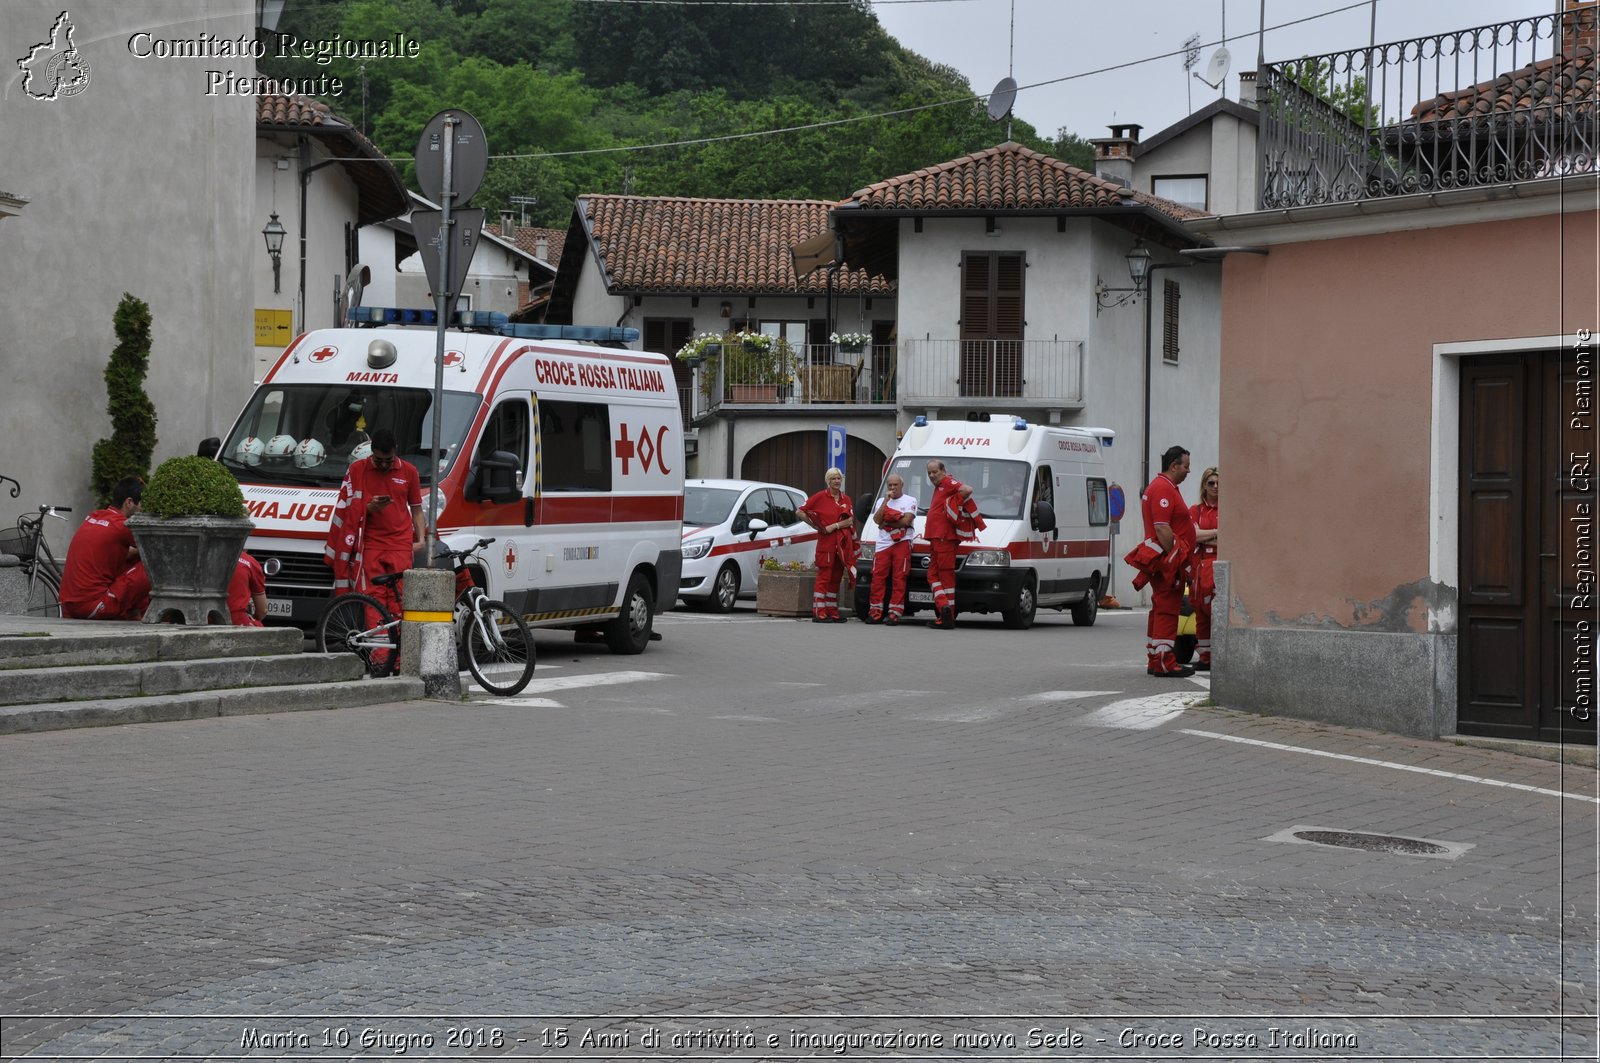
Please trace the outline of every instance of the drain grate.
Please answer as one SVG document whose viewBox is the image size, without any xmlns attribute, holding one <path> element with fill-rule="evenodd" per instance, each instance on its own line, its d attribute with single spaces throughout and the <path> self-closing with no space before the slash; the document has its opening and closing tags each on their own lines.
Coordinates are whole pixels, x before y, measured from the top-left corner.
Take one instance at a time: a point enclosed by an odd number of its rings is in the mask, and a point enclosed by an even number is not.
<svg viewBox="0 0 1600 1063">
<path fill-rule="evenodd" d="M 1435 856 L 1448 854 L 1452 851 L 1446 846 L 1431 842 L 1397 836 L 1345 831 L 1321 830 L 1301 830 L 1293 832 L 1294 838 L 1315 844 L 1405 855 Z"/>
</svg>

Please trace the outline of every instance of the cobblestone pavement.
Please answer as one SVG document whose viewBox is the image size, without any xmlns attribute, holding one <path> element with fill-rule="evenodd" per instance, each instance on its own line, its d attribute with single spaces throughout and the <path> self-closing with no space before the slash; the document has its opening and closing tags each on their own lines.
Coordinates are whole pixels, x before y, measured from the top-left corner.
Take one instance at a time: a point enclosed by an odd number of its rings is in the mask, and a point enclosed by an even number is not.
<svg viewBox="0 0 1600 1063">
<path fill-rule="evenodd" d="M 518 699 L 391 706 L 11 736 L 0 741 L 4 886 L 0 899 L 0 1056 L 36 1058 L 979 1058 L 1596 1058 L 1596 785 L 1593 771 L 1503 753 L 1191 706 L 1206 689 L 1141 675 L 1142 615 L 1113 612 L 1087 630 L 1051 616 L 1027 633 L 977 621 L 954 632 L 797 624 L 740 613 L 728 618 L 669 613 L 648 654 L 625 658 L 543 634 L 535 683 Z M 1449 847 L 1432 857 L 1304 843 L 1292 833 L 1311 829 L 1396 835 Z"/>
</svg>

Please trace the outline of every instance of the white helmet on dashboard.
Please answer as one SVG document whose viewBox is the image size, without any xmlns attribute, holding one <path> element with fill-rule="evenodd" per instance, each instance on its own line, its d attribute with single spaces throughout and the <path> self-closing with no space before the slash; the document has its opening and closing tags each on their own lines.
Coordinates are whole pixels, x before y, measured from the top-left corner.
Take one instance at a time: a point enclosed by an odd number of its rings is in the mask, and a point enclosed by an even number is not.
<svg viewBox="0 0 1600 1063">
<path fill-rule="evenodd" d="M 370 457 L 372 451 L 372 447 L 370 441 L 364 440 L 353 448 L 349 459 L 351 463 Z"/>
<path fill-rule="evenodd" d="M 274 436 L 266 443 L 265 452 L 265 457 L 278 461 L 287 461 L 293 457 L 298 441 L 294 436 L 286 434 L 279 434 Z"/>
<path fill-rule="evenodd" d="M 322 464 L 326 457 L 326 449 L 323 444 L 313 437 L 309 437 L 299 443 L 294 450 L 294 463 L 296 467 L 304 469 L 314 468 Z"/>
<path fill-rule="evenodd" d="M 236 457 L 239 463 L 246 466 L 257 466 L 261 464 L 266 447 L 265 442 L 258 437 L 250 436 L 243 439 L 236 449 Z"/>
</svg>

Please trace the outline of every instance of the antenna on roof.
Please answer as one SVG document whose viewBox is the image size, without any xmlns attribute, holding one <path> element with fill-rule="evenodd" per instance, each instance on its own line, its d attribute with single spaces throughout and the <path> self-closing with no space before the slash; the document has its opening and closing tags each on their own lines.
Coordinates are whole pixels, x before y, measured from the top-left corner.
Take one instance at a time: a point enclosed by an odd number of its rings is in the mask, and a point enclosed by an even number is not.
<svg viewBox="0 0 1600 1063">
<path fill-rule="evenodd" d="M 1200 34 L 1194 32 L 1182 44 L 1184 55 L 1182 64 L 1187 75 L 1197 63 L 1200 51 Z M 1186 77 L 1186 88 L 1189 92 L 1188 101 L 1189 109 L 1192 113 L 1192 89 Z"/>
<path fill-rule="evenodd" d="M 1222 1 L 1222 31 L 1221 44 L 1208 61 L 1206 74 L 1195 73 L 1194 77 L 1215 90 L 1221 86 L 1231 67 L 1231 55 L 1226 45 L 1227 38 L 1226 29 L 1226 2 Z"/>
</svg>

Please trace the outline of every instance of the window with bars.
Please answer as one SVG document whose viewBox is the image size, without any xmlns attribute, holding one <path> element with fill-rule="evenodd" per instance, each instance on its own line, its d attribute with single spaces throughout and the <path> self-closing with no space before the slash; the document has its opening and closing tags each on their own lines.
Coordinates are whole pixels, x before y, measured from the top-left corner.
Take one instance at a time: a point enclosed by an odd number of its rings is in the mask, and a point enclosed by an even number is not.
<svg viewBox="0 0 1600 1063">
<path fill-rule="evenodd" d="M 1177 363 L 1179 359 L 1179 314 L 1180 290 L 1178 282 L 1168 278 L 1164 283 L 1163 333 L 1162 346 L 1163 360 L 1170 363 Z"/>
</svg>

